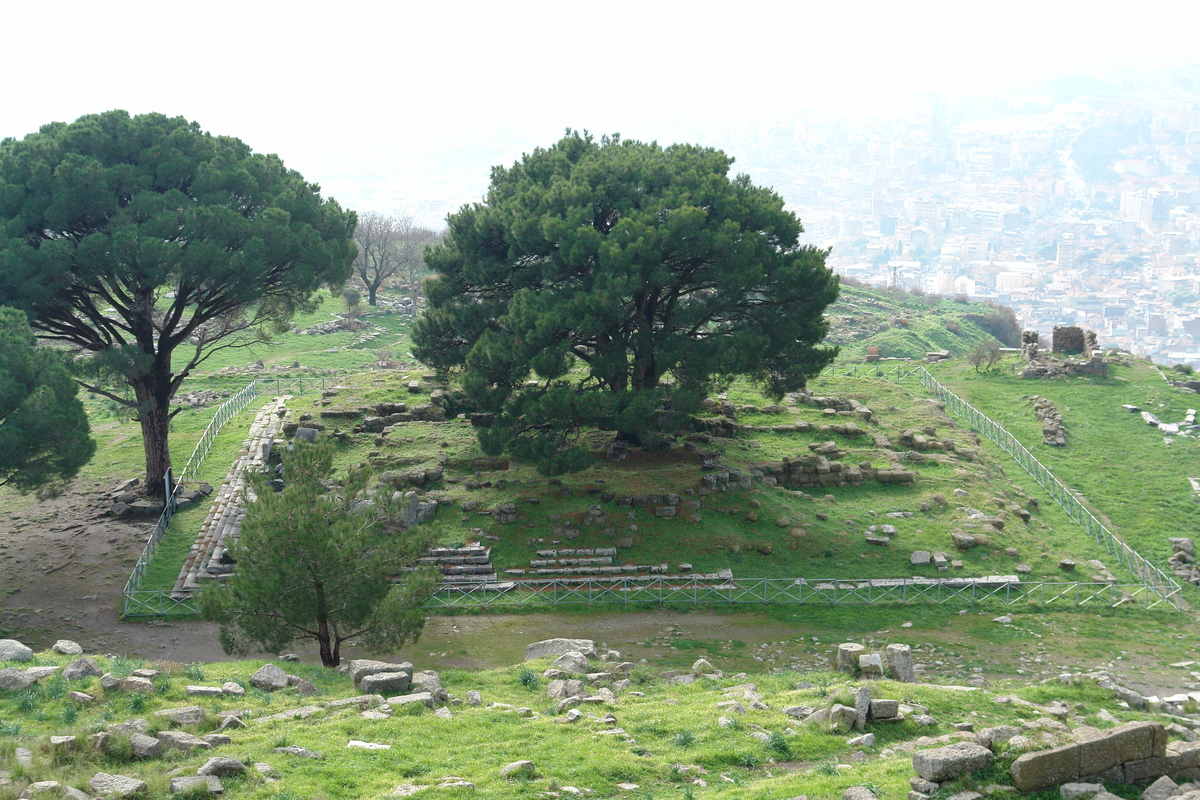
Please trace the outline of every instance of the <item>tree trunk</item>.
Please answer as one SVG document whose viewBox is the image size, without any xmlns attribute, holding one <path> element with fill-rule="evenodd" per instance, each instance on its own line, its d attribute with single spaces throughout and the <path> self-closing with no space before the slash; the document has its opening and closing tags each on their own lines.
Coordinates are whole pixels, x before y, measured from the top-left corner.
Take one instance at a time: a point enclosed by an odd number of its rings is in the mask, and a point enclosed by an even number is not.
<svg viewBox="0 0 1200 800">
<path fill-rule="evenodd" d="M 376 297 L 377 285 L 373 285 L 364 281 L 365 284 L 368 291 L 368 305 L 373 307 L 377 305 Z"/>
<path fill-rule="evenodd" d="M 323 666 L 332 668 L 339 665 L 339 652 L 340 648 L 333 645 L 333 635 L 330 628 L 323 581 L 315 580 L 314 587 L 316 596 L 317 636 L 320 654 Z"/>
<path fill-rule="evenodd" d="M 170 391 L 170 374 L 161 374 L 157 366 L 148 374 L 130 381 L 138 403 L 137 411 L 142 433 L 147 474 L 145 484 L 147 495 L 157 498 L 165 498 L 164 475 L 172 466 L 169 447 Z"/>
<path fill-rule="evenodd" d="M 323 666 L 331 668 L 338 666 L 340 659 L 337 651 L 331 644 L 331 639 L 328 625 L 325 620 L 321 620 L 318 625 L 318 639 L 320 656 Z"/>
</svg>

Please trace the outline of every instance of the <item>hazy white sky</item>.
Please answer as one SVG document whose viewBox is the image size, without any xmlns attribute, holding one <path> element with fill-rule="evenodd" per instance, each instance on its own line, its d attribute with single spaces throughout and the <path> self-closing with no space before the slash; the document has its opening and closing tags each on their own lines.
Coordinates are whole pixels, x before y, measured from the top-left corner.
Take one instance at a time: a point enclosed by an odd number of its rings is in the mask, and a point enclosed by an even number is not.
<svg viewBox="0 0 1200 800">
<path fill-rule="evenodd" d="M 1200 3 L 1157 0 L 1097 3 L 1057 0 L 980 3 L 923 1 L 893 2 L 638 2 L 591 4 L 557 2 L 415 3 L 214 1 L 185 3 L 95 1 L 7 4 L 0 13 L 5 91 L 0 97 L 0 137 L 23 136 L 46 122 L 116 108 L 187 116 L 213 132 L 237 136 L 259 151 L 273 152 L 348 207 L 377 209 L 421 198 L 466 201 L 482 194 L 492 163 L 509 163 L 523 151 L 554 142 L 567 126 L 661 141 L 686 139 L 722 147 L 712 132 L 723 124 L 781 120 L 802 109 L 849 111 L 882 107 L 913 91 L 936 89 L 988 93 L 1039 74 L 1118 66 L 1136 56 L 1192 57 Z"/>
</svg>

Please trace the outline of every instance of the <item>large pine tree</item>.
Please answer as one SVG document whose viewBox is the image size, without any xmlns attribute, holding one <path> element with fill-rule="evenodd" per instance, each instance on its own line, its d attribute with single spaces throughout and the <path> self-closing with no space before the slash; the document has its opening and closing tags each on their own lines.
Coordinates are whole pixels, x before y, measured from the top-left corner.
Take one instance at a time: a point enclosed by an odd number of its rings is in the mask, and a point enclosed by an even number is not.
<svg viewBox="0 0 1200 800">
<path fill-rule="evenodd" d="M 462 371 L 464 388 L 480 409 L 497 412 L 495 426 L 480 433 L 483 447 L 533 458 L 549 473 L 580 467 L 587 457 L 575 443 L 579 432 L 589 425 L 614 431 L 625 441 L 647 443 L 695 408 L 707 392 L 737 376 L 748 376 L 776 396 L 801 387 L 836 355 L 836 348 L 821 346 L 827 327 L 822 311 L 837 297 L 838 279 L 825 265 L 825 251 L 799 244 L 800 223 L 771 190 L 754 186 L 746 176 L 729 177 L 732 159 L 718 150 L 688 145 L 668 146 L 570 133 L 553 147 L 528 154 L 510 168 L 495 167 L 487 198 L 450 216 L 448 237 L 426 257 L 434 276 L 427 284 L 427 309 L 414 326 L 415 356 L 438 369 Z"/>
<path fill-rule="evenodd" d="M 133 408 L 142 427 L 149 492 L 162 495 L 164 474 L 171 465 L 168 443 L 170 402 L 189 373 L 217 350 L 251 343 L 255 331 L 283 322 L 325 285 L 339 286 L 349 277 L 355 251 L 352 241 L 355 219 L 274 156 L 255 153 L 237 138 L 210 135 L 182 117 L 112 111 L 43 126 L 38 133 L 0 143 L 0 299 L 29 313 L 36 336 L 89 351 L 128 387 L 128 394 L 94 382 L 86 388 Z"/>
</svg>

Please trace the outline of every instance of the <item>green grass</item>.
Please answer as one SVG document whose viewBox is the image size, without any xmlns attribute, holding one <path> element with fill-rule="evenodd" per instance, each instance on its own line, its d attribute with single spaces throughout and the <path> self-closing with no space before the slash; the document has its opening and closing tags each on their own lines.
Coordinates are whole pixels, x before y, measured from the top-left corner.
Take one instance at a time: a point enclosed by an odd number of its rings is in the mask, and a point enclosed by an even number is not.
<svg viewBox="0 0 1200 800">
<path fill-rule="evenodd" d="M 1010 368 L 978 373 L 962 365 L 944 365 L 934 372 L 937 378 L 1006 428 L 1063 482 L 1083 495 L 1103 522 L 1144 556 L 1164 569 L 1171 550 L 1167 538 L 1188 535 L 1194 528 L 1198 505 L 1186 478 L 1200 476 L 1200 450 L 1195 439 L 1177 437 L 1167 446 L 1162 433 L 1146 425 L 1139 416 L 1120 408 L 1126 403 L 1155 413 L 1164 422 L 1182 421 L 1187 409 L 1200 405 L 1195 393 L 1166 385 L 1154 365 L 1135 361 L 1131 367 L 1112 367 L 1107 378 L 1074 378 L 1063 380 L 1024 380 L 1015 376 Z M 1053 401 L 1062 413 L 1068 444 L 1066 448 L 1044 446 L 1031 404 L 1021 398 L 1035 393 Z M 1189 600 L 1200 599 L 1189 590 Z"/>
<path fill-rule="evenodd" d="M 270 783 L 253 771 L 240 778 L 224 780 L 227 796 L 241 800 L 277 800 L 283 797 L 361 798 L 385 796 L 399 784 L 435 785 L 449 775 L 473 782 L 475 790 L 437 790 L 438 797 L 532 798 L 554 785 L 588 788 L 599 797 L 630 796 L 616 786 L 622 781 L 640 784 L 638 796 L 673 797 L 713 798 L 838 797 L 848 786 L 871 784 L 885 797 L 904 795 L 913 768 L 906 752 L 884 753 L 923 736 L 946 734 L 952 722 L 971 720 L 978 729 L 998 724 L 1020 724 L 1029 709 L 993 701 L 994 694 L 1013 693 L 1032 702 L 1067 701 L 1091 724 L 1108 727 L 1093 716 L 1104 708 L 1123 720 L 1153 718 L 1117 708 L 1114 696 L 1090 683 L 1044 687 L 1009 681 L 979 692 L 955 692 L 933 686 L 873 681 L 873 695 L 926 706 L 939 722 L 926 728 L 911 720 L 870 726 L 878 741 L 861 756 L 852 758 L 844 734 L 822 732 L 788 718 L 779 711 L 789 705 L 825 706 L 849 700 L 854 682 L 844 675 L 819 671 L 753 672 L 681 685 L 657 678 L 654 669 L 642 667 L 614 706 L 583 706 L 591 715 L 574 724 L 563 724 L 546 697 L 544 680 L 532 688 L 521 676 L 545 668 L 547 661 L 480 671 L 442 669 L 440 679 L 452 696 L 464 697 L 469 689 L 481 692 L 485 706 L 450 705 L 451 719 L 441 719 L 417 705 L 384 720 L 363 720 L 355 708 L 325 709 L 305 719 L 289 718 L 231 731 L 233 742 L 209 752 L 171 752 L 159 760 L 131 761 L 119 741 L 108 755 L 86 748 L 56 756 L 44 745 L 47 736 L 69 733 L 82 737 L 134 715 L 151 721 L 152 732 L 165 726 L 157 710 L 196 703 L 183 690 L 199 673 L 206 686 L 232 680 L 245 684 L 261 661 L 194 665 L 160 663 L 159 691 L 133 703 L 129 695 L 101 690 L 98 677 L 70 683 L 53 678 L 25 693 L 0 695 L 0 718 L 12 734 L 0 743 L 0 757 L 8 758 L 18 745 L 34 751 L 34 765 L 13 770 L 13 784 L 0 787 L 0 800 L 14 799 L 29 781 L 50 779 L 81 787 L 97 770 L 139 777 L 149 783 L 149 798 L 166 797 L 167 773 L 190 775 L 213 754 L 272 765 L 277 782 Z M 288 671 L 317 685 L 320 697 L 301 698 L 294 689 L 201 700 L 207 718 L 184 729 L 200 735 L 214 730 L 222 711 L 240 709 L 247 720 L 357 694 L 346 676 L 308 664 L 284 664 Z M 750 682 L 770 708 L 734 714 L 734 726 L 716 724 L 728 688 Z M 1013 755 L 1001 751 L 1000 767 L 953 782 L 954 792 L 1004 782 Z M 515 779 L 500 778 L 500 767 L 516 758 L 533 760 L 537 775 Z M 676 643 L 690 660 L 703 652 L 720 669 L 731 670 L 718 649 L 689 645 L 683 638 Z M 316 761 L 271 752 L 284 744 L 308 748 L 324 756 Z M 93 694 L 96 703 L 77 707 L 66 695 L 68 688 Z M 350 739 L 388 744 L 391 749 L 368 751 L 347 748 Z M 97 656 L 101 669 L 124 673 L 131 665 Z M 68 658 L 39 653 L 37 664 L 65 664 Z M 765 743 L 749 736 L 753 730 L 767 733 Z M 601 734 L 619 726 L 628 736 Z M 519 716 L 515 707 L 531 708 L 532 716 Z M 597 718 L 611 710 L 616 724 Z M 700 775 L 708 786 L 687 782 Z M 803 680 L 812 688 L 795 688 Z"/>
</svg>

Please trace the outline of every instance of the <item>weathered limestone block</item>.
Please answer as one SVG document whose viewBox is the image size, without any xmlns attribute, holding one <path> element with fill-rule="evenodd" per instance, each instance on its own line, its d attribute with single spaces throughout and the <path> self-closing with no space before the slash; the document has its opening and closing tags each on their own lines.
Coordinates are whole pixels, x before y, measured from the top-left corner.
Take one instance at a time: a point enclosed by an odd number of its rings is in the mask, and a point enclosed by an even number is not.
<svg viewBox="0 0 1200 800">
<path fill-rule="evenodd" d="M 914 770 L 922 779 L 940 783 L 966 773 L 984 769 L 991 765 L 994 757 L 990 750 L 977 744 L 966 742 L 958 742 L 944 747 L 915 751 L 912 757 Z"/>
</svg>

